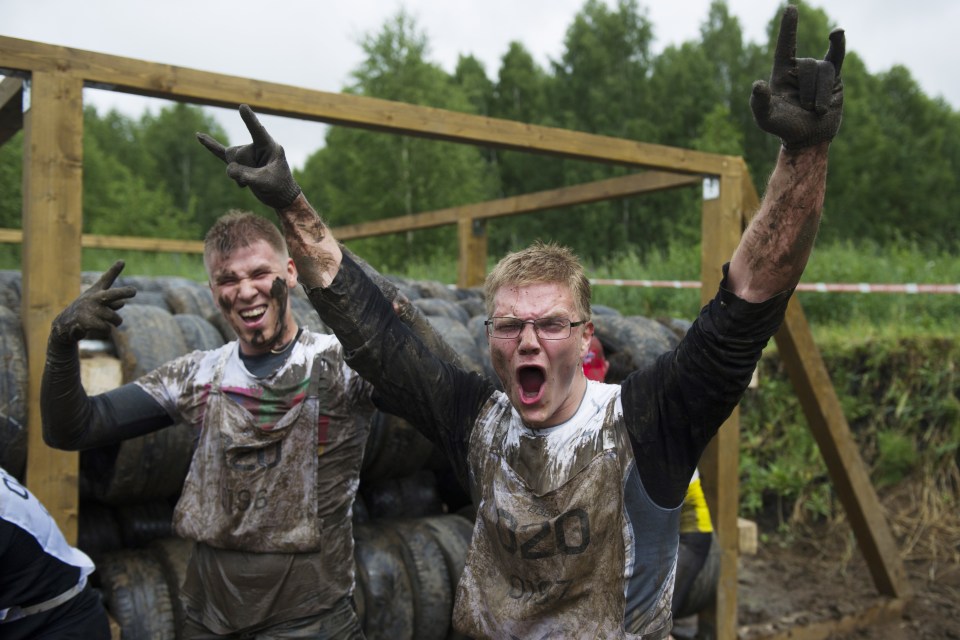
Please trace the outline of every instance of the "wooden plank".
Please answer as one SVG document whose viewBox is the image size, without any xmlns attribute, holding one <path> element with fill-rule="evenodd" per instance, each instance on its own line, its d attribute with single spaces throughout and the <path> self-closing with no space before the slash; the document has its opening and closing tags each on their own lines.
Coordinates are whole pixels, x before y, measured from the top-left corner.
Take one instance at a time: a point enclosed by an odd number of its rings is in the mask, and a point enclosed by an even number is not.
<svg viewBox="0 0 960 640">
<path fill-rule="evenodd" d="M 700 184 L 701 178 L 662 172 L 651 171 L 637 174 L 509 198 L 351 225 L 343 225 L 332 230 L 338 240 L 348 240 L 458 223 L 462 219 L 482 220 L 488 218 L 529 213 L 544 209 L 557 208 Z M 83 234 L 80 241 L 83 248 L 90 248 L 203 254 L 203 241 L 198 241 L 88 234 Z M 0 243 L 22 243 L 23 231 L 15 229 L 0 229 Z"/>
<path fill-rule="evenodd" d="M 697 174 L 720 174 L 730 157 L 690 150 L 480 116 L 365 97 L 316 91 L 286 85 L 219 74 L 0 36 L 0 68 L 25 70 L 62 70 L 80 76 L 91 86 L 153 97 L 231 108 L 245 102 L 259 112 L 400 134 L 597 161 L 658 168 Z"/>
<path fill-rule="evenodd" d="M 20 78 L 6 77 L 0 82 L 0 147 L 23 128 L 23 83 Z"/>
<path fill-rule="evenodd" d="M 55 519 L 68 541 L 75 544 L 78 518 L 78 454 L 51 449 L 43 443 L 39 406 L 39 392 L 49 330 L 52 319 L 79 294 L 81 262 L 80 240 L 82 200 L 82 82 L 77 78 L 57 72 L 34 72 L 31 85 L 31 107 L 25 118 L 23 177 L 24 214 L 23 219 L 24 236 L 22 265 L 23 281 L 21 317 L 28 357 L 28 443 L 27 484 Z"/>
<path fill-rule="evenodd" d="M 784 323 L 775 337 L 781 358 L 787 370 L 830 475 L 834 489 L 845 510 L 869 569 L 880 594 L 898 598 L 910 597 L 912 591 L 899 552 L 880 503 L 845 417 L 831 380 L 798 300 L 794 297 L 789 304 Z"/>
<path fill-rule="evenodd" d="M 80 239 L 81 248 L 92 248 L 142 251 L 203 254 L 203 241 L 180 240 L 123 236 L 112 236 L 89 234 L 83 234 Z M 23 241 L 23 231 L 16 229 L 0 229 L 0 243 L 9 243 L 18 244 Z"/>
<path fill-rule="evenodd" d="M 701 459 L 700 468 L 705 496 L 710 509 L 721 552 L 720 570 L 715 604 L 701 618 L 701 624 L 712 629 L 712 635 L 720 640 L 734 640 L 737 636 L 737 570 L 739 547 L 738 504 L 739 488 L 739 407 L 731 415 L 708 446 Z M 719 180 L 719 197 L 704 200 L 702 224 L 701 275 L 701 301 L 704 305 L 714 297 L 722 278 L 721 265 L 730 259 L 741 237 L 743 227 L 742 164 L 732 162 Z"/>
<path fill-rule="evenodd" d="M 481 285 L 485 281 L 487 256 L 488 252 L 485 220 L 479 219 L 460 219 L 458 223 L 458 239 L 459 249 L 458 272 L 458 286 L 462 288 L 468 288 Z"/>
<path fill-rule="evenodd" d="M 338 226 L 331 231 L 339 241 L 453 224 L 462 219 L 481 219 L 529 213 L 546 209 L 559 208 L 672 189 L 700 184 L 702 178 L 657 171 L 648 171 L 594 182 L 507 198 L 357 224 Z"/>
</svg>

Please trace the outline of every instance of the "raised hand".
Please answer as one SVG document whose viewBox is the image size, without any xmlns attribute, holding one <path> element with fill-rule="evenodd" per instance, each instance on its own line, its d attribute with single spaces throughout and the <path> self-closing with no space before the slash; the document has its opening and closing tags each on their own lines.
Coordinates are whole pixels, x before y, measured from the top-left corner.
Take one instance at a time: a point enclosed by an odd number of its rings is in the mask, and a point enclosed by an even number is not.
<svg viewBox="0 0 960 640">
<path fill-rule="evenodd" d="M 283 209 L 289 206 L 301 192 L 299 185 L 295 182 L 286 159 L 283 147 L 276 143 L 260 122 L 250 107 L 244 104 L 239 107 L 240 114 L 252 138 L 252 143 L 227 148 L 207 134 L 197 132 L 197 138 L 200 143 L 227 164 L 227 175 L 241 187 L 248 186 L 254 194 L 262 203 L 275 209 Z"/>
<path fill-rule="evenodd" d="M 119 326 L 123 320 L 117 312 L 126 302 L 136 294 L 136 289 L 131 286 L 111 288 L 116 279 L 125 266 L 123 261 L 117 261 L 89 288 L 85 291 L 55 318 L 52 324 L 50 339 L 65 345 L 74 344 L 92 332 L 107 333 L 112 326 Z"/>
<path fill-rule="evenodd" d="M 832 140 L 839 128 L 842 114 L 843 90 L 840 74 L 845 52 L 845 37 L 842 29 L 834 29 L 829 36 L 829 49 L 824 59 L 796 58 L 796 42 L 798 11 L 794 5 L 788 5 L 782 17 L 772 72 L 768 83 L 761 80 L 754 83 L 750 102 L 754 117 L 761 129 L 779 137 L 785 149 L 794 150 Z"/>
</svg>

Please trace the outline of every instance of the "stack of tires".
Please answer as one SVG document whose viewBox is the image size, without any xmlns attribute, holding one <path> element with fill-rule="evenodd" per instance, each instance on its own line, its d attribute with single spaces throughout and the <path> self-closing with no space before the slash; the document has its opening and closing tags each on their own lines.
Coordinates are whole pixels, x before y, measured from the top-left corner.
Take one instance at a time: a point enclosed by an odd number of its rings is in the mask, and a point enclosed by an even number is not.
<svg viewBox="0 0 960 640">
<path fill-rule="evenodd" d="M 371 425 L 354 512 L 357 609 L 367 638 L 455 639 L 450 623 L 453 600 L 472 530 L 470 501 L 443 457 L 412 425 L 394 416 L 376 412 Z M 181 424 L 114 445 L 80 453 L 80 512 L 78 546 L 94 558 L 99 568 L 93 577 L 126 640 L 178 638 L 183 623 L 178 594 L 191 544 L 173 536 L 170 519 L 192 457 L 195 435 L 193 427 Z M 138 295 L 120 311 L 125 322 L 108 336 L 94 336 L 80 344 L 82 356 L 108 362 L 116 373 L 111 385 L 126 384 L 163 363 L 196 349 L 215 349 L 236 337 L 218 313 L 207 285 L 180 278 L 121 276 L 117 285 L 134 285 Z M 5 365 L 0 383 L 0 464 L 22 480 L 26 457 L 26 360 L 19 318 L 20 277 L 18 272 L 0 272 L 0 348 Z M 486 315 L 480 290 L 456 289 L 438 283 L 392 279 L 459 356 L 463 367 L 495 377 L 489 357 L 483 325 Z M 625 317 L 613 309 L 597 308 L 594 320 L 598 336 L 609 355 L 620 352 L 639 367 L 677 344 L 678 332 L 662 323 L 642 317 Z M 299 289 L 290 299 L 298 323 L 314 331 L 329 332 Z M 82 287 L 91 285 L 100 274 L 84 274 Z"/>
</svg>

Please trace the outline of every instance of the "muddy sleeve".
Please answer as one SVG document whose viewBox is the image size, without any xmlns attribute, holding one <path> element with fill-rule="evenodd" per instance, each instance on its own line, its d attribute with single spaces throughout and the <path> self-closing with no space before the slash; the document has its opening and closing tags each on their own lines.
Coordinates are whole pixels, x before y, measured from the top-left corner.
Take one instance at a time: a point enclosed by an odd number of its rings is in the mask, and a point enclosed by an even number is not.
<svg viewBox="0 0 960 640">
<path fill-rule="evenodd" d="M 375 386 L 377 404 L 383 410 L 408 420 L 447 455 L 461 479 L 465 477 L 467 444 L 472 426 L 485 402 L 494 391 L 493 385 L 479 374 L 465 371 L 439 358 L 398 318 L 391 305 L 375 285 L 346 253 L 338 273 L 329 287 L 313 289 L 307 294 L 326 325 L 332 329 L 342 344 L 348 364 Z"/>
<path fill-rule="evenodd" d="M 51 447 L 67 450 L 81 450 L 115 443 L 174 424 L 173 418 L 151 397 L 136 385 L 128 384 L 102 394 L 88 396 L 82 385 L 77 344 L 67 345 L 50 342 L 42 378 L 40 406 L 44 441 Z"/>
<path fill-rule="evenodd" d="M 624 417 L 632 438 L 641 479 L 649 495 L 662 507 L 674 507 L 682 501 L 694 470 L 705 447 L 739 402 L 750 381 L 763 349 L 781 324 L 792 291 L 785 292 L 762 303 L 748 303 L 725 289 L 725 278 L 716 296 L 705 306 L 678 346 L 672 351 L 662 355 L 652 367 L 632 373 L 622 384 Z"/>
</svg>

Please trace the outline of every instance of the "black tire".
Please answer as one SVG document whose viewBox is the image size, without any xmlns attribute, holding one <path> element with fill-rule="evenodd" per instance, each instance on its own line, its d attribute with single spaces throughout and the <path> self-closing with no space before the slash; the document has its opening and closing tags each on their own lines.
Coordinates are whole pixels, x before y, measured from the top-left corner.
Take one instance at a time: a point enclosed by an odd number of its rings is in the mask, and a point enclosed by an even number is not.
<svg viewBox="0 0 960 640">
<path fill-rule="evenodd" d="M 210 315 L 206 317 L 206 320 L 219 331 L 224 342 L 225 343 L 237 340 L 237 336 L 234 330 L 229 324 L 223 316 L 223 314 L 219 312 Z"/>
<path fill-rule="evenodd" d="M 184 607 L 180 595 L 180 590 L 185 578 L 188 564 L 194 547 L 194 541 L 172 536 L 153 541 L 150 545 L 150 549 L 160 564 L 170 595 L 176 630 L 178 640 L 182 637 L 185 615 Z"/>
<path fill-rule="evenodd" d="M 392 522 L 390 527 L 399 539 L 412 586 L 414 612 L 415 638 L 419 640 L 442 640 L 447 637 L 450 628 L 453 606 L 453 594 L 450 575 L 441 549 L 431 530 L 417 520 L 401 520 Z"/>
<path fill-rule="evenodd" d="M 433 473 L 427 470 L 421 470 L 410 475 L 398 478 L 391 478 L 363 484 L 360 489 L 363 500 L 371 520 L 387 518 L 414 518 L 442 513 L 442 504 L 436 484 L 436 479 Z"/>
<path fill-rule="evenodd" d="M 457 296 L 455 289 L 447 285 L 437 281 L 420 280 L 410 284 L 419 292 L 419 298 L 438 298 L 452 302 L 456 302 Z"/>
<path fill-rule="evenodd" d="M 425 316 L 439 316 L 449 318 L 457 321 L 461 324 L 465 324 L 469 320 L 470 316 L 466 309 L 455 301 L 439 298 L 422 298 L 412 302 Z"/>
<path fill-rule="evenodd" d="M 653 363 L 659 356 L 675 347 L 679 340 L 673 332 L 654 320 L 640 316 L 632 316 L 600 315 L 593 318 L 596 336 L 602 344 L 607 355 L 623 352 L 628 354 L 633 359 L 634 369 L 642 369 Z"/>
<path fill-rule="evenodd" d="M 196 283 L 168 287 L 164 292 L 164 297 L 170 310 L 174 314 L 186 314 L 205 317 L 217 312 L 217 308 L 215 304 L 209 287 Z"/>
<path fill-rule="evenodd" d="M 124 383 L 132 381 L 165 363 L 188 352 L 181 330 L 172 314 L 158 307 L 133 303 L 124 306 L 119 312 L 123 320 L 121 325 L 112 330 L 111 335 L 117 357 L 121 360 Z"/>
<path fill-rule="evenodd" d="M 117 550 L 123 546 L 119 526 L 112 507 L 98 502 L 90 501 L 85 501 L 80 504 L 78 523 L 78 529 L 77 546 L 99 564 L 99 558 L 105 553 Z"/>
<path fill-rule="evenodd" d="M 191 461 L 197 429 L 190 425 L 179 423 L 121 443 L 116 457 L 103 482 L 95 487 L 95 499 L 111 505 L 124 505 L 158 499 L 170 499 L 179 495 Z"/>
<path fill-rule="evenodd" d="M 358 588 L 362 588 L 365 613 L 361 622 L 367 640 L 414 640 L 414 614 L 412 585 L 402 553 L 401 542 L 394 537 L 385 535 L 381 527 L 372 523 L 354 528 L 356 571 Z"/>
<path fill-rule="evenodd" d="M 156 291 L 138 291 L 132 300 L 132 304 L 134 304 L 159 308 L 169 313 L 170 309 L 163 293 Z"/>
<path fill-rule="evenodd" d="M 9 309 L 19 316 L 21 296 L 21 275 L 19 271 L 11 270 L 0 270 L 0 305 Z"/>
<path fill-rule="evenodd" d="M 0 465 L 18 480 L 23 481 L 26 462 L 28 437 L 27 430 L 27 387 L 28 381 L 27 362 L 24 339 L 19 316 L 7 307 L 0 306 L 0 378 Z"/>
<path fill-rule="evenodd" d="M 426 461 L 432 456 L 433 444 L 422 435 L 408 422 L 396 416 L 377 411 L 374 415 L 361 469 L 361 482 L 370 482 L 406 476 L 423 468 Z"/>
<path fill-rule="evenodd" d="M 122 442 L 110 473 L 106 474 L 105 481 L 98 484 L 100 490 L 96 495 L 97 499 L 111 505 L 126 504 L 176 496 L 181 489 L 193 452 L 195 429 L 187 425 L 180 424 Z M 123 371 L 123 382 L 130 382 L 161 365 L 188 352 L 180 327 L 172 314 L 159 308 L 144 305 L 130 304 L 119 310 L 124 322 L 112 331 L 113 343 Z"/>
<path fill-rule="evenodd" d="M 172 536 L 173 507 L 169 501 L 163 500 L 152 500 L 147 502 L 120 506 L 115 509 L 116 519 L 119 526 L 123 546 L 127 548 L 138 548 L 147 547 L 152 541 Z"/>
<path fill-rule="evenodd" d="M 421 519 L 421 523 L 435 538 L 441 550 L 446 563 L 452 587 L 454 594 L 464 569 L 467 553 L 473 534 L 474 524 L 464 516 L 456 514 L 446 514 Z"/>
<path fill-rule="evenodd" d="M 298 325 L 303 328 L 318 333 L 327 334 L 332 333 L 321 320 L 318 313 L 306 297 L 296 297 L 291 295 L 289 299 L 294 318 Z"/>
<path fill-rule="evenodd" d="M 473 336 L 467 328 L 464 322 L 445 316 L 428 316 L 427 320 L 435 330 L 459 357 L 462 368 L 478 373 L 485 374 L 485 369 L 483 359 Z M 468 318 L 465 322 L 469 322 Z"/>
<path fill-rule="evenodd" d="M 720 569 L 720 556 L 721 552 L 715 532 L 712 537 L 709 551 L 703 566 L 695 578 L 684 600 L 673 617 L 677 619 L 697 614 L 704 609 L 715 599 Z"/>
<path fill-rule="evenodd" d="M 159 562 L 151 553 L 144 551 L 121 550 L 104 556 L 98 566 L 99 581 L 107 610 L 120 626 L 122 640 L 176 640 L 176 627 L 170 593 Z"/>
<path fill-rule="evenodd" d="M 174 319 L 180 329 L 187 351 L 199 350 L 203 351 L 217 349 L 225 343 L 223 337 L 218 329 L 200 315 L 186 314 L 174 314 Z"/>
</svg>

